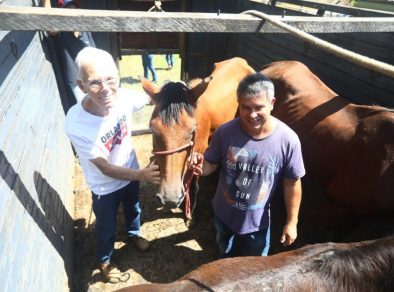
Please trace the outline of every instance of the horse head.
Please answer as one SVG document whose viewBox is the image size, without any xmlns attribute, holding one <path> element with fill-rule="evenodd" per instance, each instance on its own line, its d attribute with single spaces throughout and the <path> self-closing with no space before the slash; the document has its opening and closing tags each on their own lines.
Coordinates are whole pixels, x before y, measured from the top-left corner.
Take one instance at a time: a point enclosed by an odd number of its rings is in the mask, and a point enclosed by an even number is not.
<svg viewBox="0 0 394 292">
<path fill-rule="evenodd" d="M 179 206 L 182 202 L 185 196 L 184 180 L 186 172 L 188 168 L 188 159 L 192 155 L 195 142 L 195 138 L 197 127 L 196 114 L 197 100 L 205 90 L 211 78 L 209 77 L 196 84 L 193 86 L 189 86 L 182 82 L 169 82 L 160 88 L 143 77 L 141 81 L 144 90 L 151 98 L 155 106 L 150 121 L 150 127 L 152 131 L 153 153 L 156 161 L 160 168 L 161 174 L 161 183 L 158 190 L 157 196 L 166 210 Z"/>
</svg>

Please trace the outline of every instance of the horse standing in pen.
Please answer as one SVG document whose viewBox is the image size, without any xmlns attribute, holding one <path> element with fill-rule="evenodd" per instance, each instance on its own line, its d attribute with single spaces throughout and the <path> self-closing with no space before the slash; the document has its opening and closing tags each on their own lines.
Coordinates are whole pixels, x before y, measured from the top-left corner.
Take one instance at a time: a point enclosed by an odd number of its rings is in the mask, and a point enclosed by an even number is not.
<svg viewBox="0 0 394 292">
<path fill-rule="evenodd" d="M 315 224 L 324 225 L 325 234 L 331 229 L 334 237 L 330 236 L 327 240 L 334 241 L 342 240 L 337 234 L 342 233 L 349 237 L 348 232 L 359 224 L 369 220 L 380 220 L 378 234 L 366 236 L 365 231 L 358 235 L 354 232 L 352 240 L 365 240 L 380 237 L 387 233 L 384 228 L 393 231 L 394 213 L 394 111 L 385 107 L 353 104 L 329 88 L 302 63 L 295 61 L 279 61 L 264 66 L 261 72 L 272 80 L 276 89 L 276 102 L 272 114 L 290 126 L 300 136 L 305 164 L 310 180 L 322 187 L 325 195 L 320 204 L 314 195 L 308 212 L 313 214 L 312 220 Z"/>
<path fill-rule="evenodd" d="M 331 90 L 302 63 L 293 61 L 284 61 L 271 63 L 260 71 L 272 80 L 276 89 L 276 101 L 272 114 L 290 126 L 300 136 L 306 168 L 312 180 L 325 190 L 325 198 L 321 204 L 314 199 L 308 211 L 316 213 L 313 222 L 333 226 L 334 233 L 345 232 L 348 228 L 344 225 L 354 225 L 363 220 L 383 217 L 383 220 L 391 220 L 394 208 L 394 169 L 393 165 L 394 157 L 394 111 L 381 107 L 352 104 Z M 235 58 L 215 64 L 213 74 L 203 80 L 193 80 L 188 87 L 182 83 L 169 83 L 161 89 L 146 80 L 142 81 L 143 87 L 155 103 L 155 107 L 151 120 L 151 127 L 153 134 L 153 147 L 156 158 L 162 172 L 162 181 L 158 194 L 161 201 L 168 208 L 179 206 L 185 196 L 185 188 L 183 183 L 187 177 L 187 160 L 193 150 L 203 153 L 208 144 L 209 138 L 217 127 L 235 117 L 237 109 L 236 90 L 240 80 L 254 71 L 242 58 Z M 334 235 L 326 240 L 341 240 Z M 369 239 L 356 237 L 356 240 Z"/>
<path fill-rule="evenodd" d="M 190 223 L 191 217 L 190 202 L 186 195 L 192 176 L 188 171 L 188 160 L 194 151 L 202 153 L 207 148 L 209 139 L 215 130 L 222 124 L 234 118 L 237 111 L 237 103 L 236 90 L 239 82 L 246 76 L 254 72 L 244 59 L 235 58 L 215 64 L 212 74 L 204 79 L 193 79 L 186 85 L 181 82 L 169 82 L 161 88 L 142 78 L 142 85 L 144 89 L 151 97 L 155 105 L 149 126 L 152 130 L 153 146 L 153 153 L 161 170 L 162 178 L 157 196 L 167 210 L 179 206 L 185 198 L 186 225 Z"/>
</svg>

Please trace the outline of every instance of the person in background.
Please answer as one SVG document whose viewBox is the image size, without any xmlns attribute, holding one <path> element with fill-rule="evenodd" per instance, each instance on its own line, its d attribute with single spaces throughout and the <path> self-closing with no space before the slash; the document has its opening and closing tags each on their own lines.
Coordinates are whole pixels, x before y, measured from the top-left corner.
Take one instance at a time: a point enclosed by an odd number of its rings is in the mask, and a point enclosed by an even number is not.
<svg viewBox="0 0 394 292">
<path fill-rule="evenodd" d="M 85 95 L 80 89 L 76 83 L 75 64 L 75 58 L 79 51 L 86 47 L 96 47 L 94 40 L 90 32 L 80 32 L 63 31 L 59 32 L 48 32 L 48 34 L 56 40 L 56 47 L 62 68 L 64 81 L 66 85 L 74 95 L 76 102 L 80 102 Z M 78 9 L 80 6 L 79 0 L 58 0 L 58 6 L 63 8 Z M 43 0 L 44 7 L 51 8 L 51 0 Z"/>
<path fill-rule="evenodd" d="M 267 77 L 260 73 L 255 73 L 244 78 L 238 86 L 237 93 L 239 108 L 239 117 L 223 125 L 216 130 L 203 157 L 198 153 L 194 156 L 191 165 L 195 174 L 205 176 L 210 174 L 220 167 L 220 175 L 217 189 L 212 202 L 214 213 L 214 223 L 216 230 L 216 239 L 221 257 L 268 255 L 270 240 L 270 202 L 273 194 L 279 183 L 283 184 L 283 190 L 287 216 L 280 240 L 285 246 L 293 243 L 297 237 L 297 224 L 302 192 L 300 179 L 305 173 L 300 141 L 295 132 L 282 122 L 271 115 L 275 100 L 273 83 Z"/>
<path fill-rule="evenodd" d="M 65 130 L 78 155 L 80 164 L 87 182 L 92 192 L 93 210 L 96 218 L 95 229 L 97 244 L 97 257 L 99 261 L 101 273 L 105 280 L 112 283 L 127 281 L 130 275 L 126 273 L 122 273 L 110 262 L 114 249 L 118 207 L 122 203 L 126 230 L 129 239 L 139 250 L 144 251 L 149 248 L 149 242 L 140 235 L 140 218 L 141 210 L 139 200 L 139 182 L 143 181 L 160 184 L 160 174 L 158 166 L 153 162 L 141 170 L 132 144 L 131 129 L 132 113 L 150 102 L 150 98 L 143 92 L 120 88 L 119 72 L 111 55 L 103 50 L 90 47 L 86 47 L 79 52 L 76 59 L 77 84 L 85 94 L 85 99 L 71 107 L 66 116 L 65 125 Z"/>
<path fill-rule="evenodd" d="M 166 59 L 167 65 L 167 67 L 168 65 L 167 70 L 171 70 L 173 68 L 174 64 L 173 57 L 173 53 L 166 53 L 165 57 Z"/>
<path fill-rule="evenodd" d="M 153 54 L 149 52 L 144 52 L 142 55 L 142 61 L 144 73 L 144 77 L 147 79 L 149 79 L 149 71 L 151 72 L 152 78 L 152 82 L 157 83 L 158 81 L 157 74 L 155 68 L 153 64 L 154 54 Z"/>
</svg>

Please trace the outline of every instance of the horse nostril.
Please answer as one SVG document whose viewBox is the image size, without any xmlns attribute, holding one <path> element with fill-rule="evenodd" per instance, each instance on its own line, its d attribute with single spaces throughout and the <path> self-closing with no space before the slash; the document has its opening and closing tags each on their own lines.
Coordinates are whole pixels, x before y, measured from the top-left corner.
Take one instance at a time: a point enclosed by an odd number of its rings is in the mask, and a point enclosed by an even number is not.
<svg viewBox="0 0 394 292">
<path fill-rule="evenodd" d="M 156 197 L 161 204 L 164 205 L 165 205 L 164 199 L 162 195 L 160 194 L 156 194 Z"/>
</svg>

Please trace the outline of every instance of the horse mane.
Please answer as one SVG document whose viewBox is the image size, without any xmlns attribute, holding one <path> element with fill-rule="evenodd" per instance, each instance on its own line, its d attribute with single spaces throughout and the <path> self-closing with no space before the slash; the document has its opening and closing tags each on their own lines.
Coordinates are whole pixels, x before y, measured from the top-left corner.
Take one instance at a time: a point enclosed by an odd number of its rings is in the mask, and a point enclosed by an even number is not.
<svg viewBox="0 0 394 292">
<path fill-rule="evenodd" d="M 188 86 L 181 82 L 169 82 L 163 86 L 157 96 L 158 106 L 158 115 L 162 120 L 164 125 L 168 125 L 173 122 L 178 123 L 179 121 L 179 117 L 182 111 L 185 111 L 190 117 L 194 117 L 194 107 L 190 102 L 188 97 L 190 90 Z"/>
<path fill-rule="evenodd" d="M 390 236 L 376 241 L 364 243 L 359 243 L 355 245 L 348 245 L 344 248 L 332 248 L 318 254 L 313 259 L 309 270 L 312 274 L 316 273 L 317 278 L 315 284 L 318 284 L 317 290 L 331 291 L 393 291 L 394 287 L 394 236 Z"/>
</svg>

